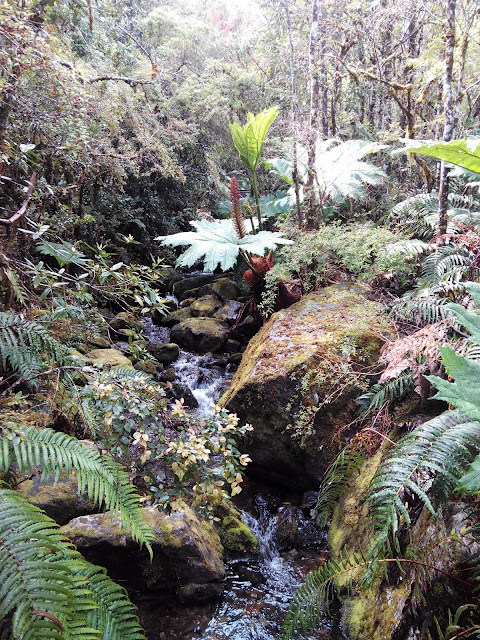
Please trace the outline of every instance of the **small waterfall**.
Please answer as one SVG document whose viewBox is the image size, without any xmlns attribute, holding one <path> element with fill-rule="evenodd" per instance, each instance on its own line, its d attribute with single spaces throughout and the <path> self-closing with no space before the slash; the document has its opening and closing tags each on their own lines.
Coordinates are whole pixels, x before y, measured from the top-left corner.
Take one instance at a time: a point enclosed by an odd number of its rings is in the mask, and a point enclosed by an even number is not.
<svg viewBox="0 0 480 640">
<path fill-rule="evenodd" d="M 181 350 L 180 355 L 174 365 L 177 380 L 190 388 L 198 403 L 198 407 L 193 413 L 201 418 L 208 417 L 213 415 L 213 404 L 218 401 L 224 390 L 225 391 L 231 379 L 232 374 L 229 370 L 229 366 L 222 363 L 212 355 L 201 355 L 188 352 Z"/>
</svg>

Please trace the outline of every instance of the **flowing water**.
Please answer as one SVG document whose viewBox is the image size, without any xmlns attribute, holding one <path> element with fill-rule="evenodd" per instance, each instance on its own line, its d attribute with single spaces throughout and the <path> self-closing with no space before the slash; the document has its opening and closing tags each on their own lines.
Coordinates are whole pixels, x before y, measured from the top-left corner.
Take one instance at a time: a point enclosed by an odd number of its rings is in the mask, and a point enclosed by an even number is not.
<svg viewBox="0 0 480 640">
<path fill-rule="evenodd" d="M 181 603 L 172 596 L 151 594 L 136 600 L 141 621 L 146 631 L 148 640 L 165 640 L 172 638 L 179 640 L 278 640 L 282 622 L 291 600 L 297 589 L 303 582 L 308 572 L 319 567 L 324 560 L 324 553 L 316 551 L 291 551 L 280 555 L 275 544 L 277 515 L 267 508 L 267 503 L 260 495 L 255 499 L 256 517 L 243 511 L 244 519 L 259 540 L 260 554 L 237 557 L 226 562 L 226 575 L 223 592 L 219 599 L 200 603 Z M 201 355 L 181 351 L 180 356 L 173 365 L 176 371 L 176 380 L 191 389 L 200 406 L 194 412 L 199 416 L 209 416 L 213 405 L 227 387 L 233 374 L 225 364 L 225 359 L 211 354 Z M 301 640 L 318 640 L 322 638 L 341 640 L 345 639 L 337 620 L 324 619 L 315 633 L 299 635 Z M 147 319 L 145 323 L 145 331 L 151 341 L 169 342 L 169 330 L 155 325 Z"/>
</svg>

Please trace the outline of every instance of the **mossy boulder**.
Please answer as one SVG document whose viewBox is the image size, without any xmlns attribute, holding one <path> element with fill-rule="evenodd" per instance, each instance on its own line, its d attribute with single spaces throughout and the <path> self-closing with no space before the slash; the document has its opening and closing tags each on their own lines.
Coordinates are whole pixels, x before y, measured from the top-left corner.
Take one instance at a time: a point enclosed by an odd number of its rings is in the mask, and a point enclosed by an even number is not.
<svg viewBox="0 0 480 640">
<path fill-rule="evenodd" d="M 201 317 L 188 319 L 172 328 L 170 338 L 181 347 L 194 352 L 203 353 L 219 351 L 222 347 L 227 337 L 228 332 L 228 328 L 225 324 L 214 318 L 208 318 Z"/>
<path fill-rule="evenodd" d="M 164 364 L 170 364 L 178 359 L 179 353 L 179 346 L 174 343 L 161 343 L 151 342 L 148 346 L 148 350 L 156 359 L 159 363 Z"/>
<path fill-rule="evenodd" d="M 215 516 L 219 519 L 215 523 L 215 528 L 217 531 L 224 549 L 234 552 L 250 552 L 256 554 L 260 553 L 258 540 L 244 521 L 240 512 L 230 503 L 225 502 L 218 505 L 215 510 Z"/>
<path fill-rule="evenodd" d="M 332 286 L 308 295 L 288 309 L 277 312 L 249 343 L 230 387 L 219 402 L 230 411 L 237 413 L 241 421 L 250 423 L 255 427 L 245 447 L 252 457 L 251 473 L 303 489 L 317 484 L 323 473 L 343 445 L 342 429 L 352 421 L 357 409 L 355 398 L 365 389 L 367 379 L 357 372 L 376 362 L 385 336 L 393 335 L 393 329 L 382 306 L 367 299 L 368 287 L 346 283 Z"/>
<path fill-rule="evenodd" d="M 157 323 L 166 327 L 172 327 L 192 317 L 192 314 L 189 307 L 185 307 L 177 310 L 173 312 L 159 318 Z"/>
<path fill-rule="evenodd" d="M 191 304 L 190 309 L 192 316 L 197 317 L 210 317 L 214 315 L 217 310 L 222 306 L 222 301 L 214 295 L 210 295 L 203 296 L 196 300 Z"/>
<path fill-rule="evenodd" d="M 223 301 L 230 300 L 236 300 L 240 294 L 240 290 L 236 283 L 228 278 L 221 278 L 211 285 L 212 294 L 214 294 Z"/>
<path fill-rule="evenodd" d="M 121 312 L 109 320 L 109 324 L 111 328 L 115 333 L 123 335 L 131 335 L 126 333 L 127 329 L 130 332 L 142 333 L 143 327 L 141 323 L 132 313 L 125 312 Z"/>
<path fill-rule="evenodd" d="M 78 485 L 76 472 L 63 476 L 55 483 L 53 478 L 46 483 L 40 481 L 41 473 L 22 481 L 15 487 L 30 503 L 45 511 L 48 516 L 55 520 L 58 524 L 63 525 L 75 518 L 84 515 L 95 513 L 99 509 L 83 496 L 78 494 Z"/>
<path fill-rule="evenodd" d="M 132 362 L 120 351 L 116 349 L 96 349 L 88 352 L 87 357 L 91 360 L 94 365 L 102 367 L 106 366 L 117 367 L 133 368 Z"/>
<path fill-rule="evenodd" d="M 210 595 L 218 591 L 217 583 L 224 578 L 224 567 L 222 557 L 223 549 L 218 535 L 211 524 L 202 518 L 186 505 L 168 515 L 160 511 L 154 506 L 142 509 L 146 519 L 155 531 L 156 539 L 152 545 L 153 551 L 152 562 L 147 551 L 139 548 L 129 533 L 125 531 L 106 514 L 97 514 L 76 518 L 62 528 L 63 533 L 70 538 L 89 561 L 106 567 L 111 577 L 130 588 L 141 590 L 156 588 L 171 591 L 186 590 L 194 598 L 197 590 L 201 598 L 210 590 Z M 185 588 L 194 584 L 189 590 Z"/>
<path fill-rule="evenodd" d="M 92 346 L 94 347 L 101 348 L 110 348 L 111 344 L 109 340 L 102 336 L 97 334 L 93 334 L 87 338 L 87 343 Z"/>
<path fill-rule="evenodd" d="M 173 286 L 173 293 L 180 301 L 188 297 L 187 292 L 207 286 L 219 278 L 219 276 L 211 273 L 205 273 L 188 277 L 176 282 Z M 196 297 L 195 295 L 190 297 Z"/>
</svg>

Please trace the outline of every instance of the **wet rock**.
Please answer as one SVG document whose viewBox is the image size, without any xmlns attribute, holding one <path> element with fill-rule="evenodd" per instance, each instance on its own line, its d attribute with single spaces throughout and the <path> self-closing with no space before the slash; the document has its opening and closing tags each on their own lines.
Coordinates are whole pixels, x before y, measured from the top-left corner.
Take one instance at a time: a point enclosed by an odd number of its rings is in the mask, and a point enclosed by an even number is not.
<svg viewBox="0 0 480 640">
<path fill-rule="evenodd" d="M 158 309 L 154 309 L 152 312 L 152 321 L 157 324 L 161 324 L 162 318 L 171 313 L 176 311 L 178 306 L 175 300 L 171 298 L 165 298 L 160 301 L 163 308 L 163 312 Z"/>
<path fill-rule="evenodd" d="M 223 301 L 232 300 L 236 300 L 240 294 L 240 290 L 236 283 L 228 278 L 221 278 L 215 282 L 211 285 L 211 289 L 214 294 Z"/>
<path fill-rule="evenodd" d="M 246 552 L 259 553 L 259 545 L 258 540 L 244 521 L 239 511 L 230 503 L 221 503 L 215 507 L 215 516 L 219 519 L 214 525 L 219 535 L 224 549 L 235 552 Z"/>
<path fill-rule="evenodd" d="M 176 282 L 183 280 L 184 276 L 173 268 L 174 267 L 167 266 L 161 266 L 157 268 L 157 272 L 160 276 L 162 281 L 162 286 L 161 288 L 164 293 L 170 292 Z"/>
<path fill-rule="evenodd" d="M 155 377 L 162 370 L 163 366 L 159 363 L 151 360 L 141 360 L 135 363 L 134 368 L 139 371 L 146 373 Z"/>
<path fill-rule="evenodd" d="M 196 298 L 192 298 L 194 297 L 190 298 L 187 298 L 183 300 L 179 303 L 179 307 L 181 308 L 188 307 L 194 302 L 195 302 Z"/>
<path fill-rule="evenodd" d="M 229 363 L 234 364 L 240 364 L 243 354 L 242 352 L 237 352 L 239 353 L 235 353 L 229 356 Z"/>
<path fill-rule="evenodd" d="M 253 460 L 250 471 L 270 480 L 305 489 L 317 483 L 342 446 L 343 439 L 334 437 L 337 432 L 352 421 L 358 407 L 354 400 L 361 392 L 361 386 L 365 381 L 360 374 L 352 374 L 351 361 L 361 366 L 373 365 L 377 360 L 384 336 L 393 336 L 393 329 L 382 306 L 372 302 L 366 298 L 368 287 L 351 284 L 341 284 L 310 294 L 286 310 L 277 312 L 249 343 L 230 387 L 221 400 L 222 405 L 239 416 L 241 422 L 250 422 L 254 428 L 245 445 Z M 300 447 L 299 440 L 303 440 L 304 447 Z"/>
<path fill-rule="evenodd" d="M 222 306 L 222 302 L 214 295 L 206 295 L 196 300 L 191 304 L 190 309 L 192 316 L 197 317 L 210 317 L 214 315 L 217 310 Z"/>
<path fill-rule="evenodd" d="M 314 509 L 316 505 L 318 498 L 318 491 L 307 491 L 303 496 L 302 505 L 301 503 L 301 508 L 305 510 L 308 509 Z"/>
<path fill-rule="evenodd" d="M 210 284 L 219 278 L 219 275 L 205 273 L 199 275 L 188 277 L 176 282 L 173 286 L 173 292 L 179 301 L 189 297 L 185 295 L 186 292 L 197 289 Z M 197 297 L 196 295 L 191 297 Z"/>
<path fill-rule="evenodd" d="M 178 310 L 167 315 L 160 319 L 159 324 L 166 327 L 172 327 L 192 317 L 192 315 L 189 307 L 178 309 Z"/>
<path fill-rule="evenodd" d="M 96 349 L 88 352 L 87 357 L 91 360 L 94 365 L 102 367 L 105 366 L 110 366 L 111 368 L 118 367 L 133 368 L 132 362 L 120 351 L 116 349 Z"/>
<path fill-rule="evenodd" d="M 174 343 L 161 343 L 151 342 L 148 346 L 148 350 L 160 363 L 165 364 L 169 364 L 173 362 L 178 359 L 179 355 L 179 346 Z"/>
<path fill-rule="evenodd" d="M 241 343 L 236 340 L 230 339 L 228 339 L 225 344 L 225 351 L 229 354 L 235 354 L 239 352 L 241 347 Z"/>
<path fill-rule="evenodd" d="M 215 317 L 224 322 L 226 322 L 231 325 L 234 323 L 238 316 L 239 311 L 243 308 L 243 304 L 234 300 L 226 300 L 222 306 L 215 312 Z"/>
<path fill-rule="evenodd" d="M 126 312 L 120 312 L 109 321 L 110 328 L 116 333 L 126 335 L 131 335 L 129 332 L 142 333 L 143 329 L 143 325 L 139 322 L 133 314 Z"/>
<path fill-rule="evenodd" d="M 79 495 L 78 490 L 77 474 L 73 473 L 63 476 L 55 483 L 53 478 L 46 483 L 40 480 L 41 476 L 40 472 L 35 477 L 21 481 L 16 488 L 30 503 L 45 511 L 48 516 L 55 520 L 58 524 L 62 525 L 79 516 L 95 513 L 99 508 L 90 502 L 83 495 Z"/>
<path fill-rule="evenodd" d="M 176 374 L 174 367 L 170 367 L 166 369 L 161 373 L 160 378 L 163 382 L 172 382 L 175 380 Z"/>
<path fill-rule="evenodd" d="M 179 383 L 173 383 L 171 390 L 171 395 L 177 400 L 184 399 L 184 404 L 187 408 L 194 409 L 198 407 L 198 402 L 193 394 L 191 390 L 187 385 Z"/>
<path fill-rule="evenodd" d="M 171 333 L 171 340 L 188 350 L 200 353 L 214 352 L 221 349 L 226 339 L 228 332 L 226 325 L 213 318 L 191 318 L 173 327 Z"/>
<path fill-rule="evenodd" d="M 224 578 L 224 569 L 220 539 L 211 525 L 195 513 L 189 506 L 184 505 L 169 516 L 152 506 L 142 509 L 146 519 L 155 531 L 156 541 L 152 544 L 153 552 L 152 562 L 147 551 L 134 542 L 129 532 L 125 531 L 106 514 L 97 514 L 76 518 L 62 528 L 63 533 L 71 538 L 81 552 L 89 561 L 106 567 L 111 577 L 130 588 L 141 590 L 149 588 L 164 589 L 171 591 L 182 591 L 192 584 L 191 592 L 192 598 L 199 586 L 212 584 L 212 596 L 216 591 L 216 583 Z M 202 588 L 204 597 L 208 590 L 206 586 Z"/>
</svg>

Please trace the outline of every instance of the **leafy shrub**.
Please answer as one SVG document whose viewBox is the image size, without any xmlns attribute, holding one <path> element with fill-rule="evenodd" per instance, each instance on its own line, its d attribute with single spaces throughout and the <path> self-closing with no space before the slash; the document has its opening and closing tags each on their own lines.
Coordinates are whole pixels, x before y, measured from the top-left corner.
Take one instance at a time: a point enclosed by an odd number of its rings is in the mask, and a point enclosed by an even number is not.
<svg viewBox="0 0 480 640">
<path fill-rule="evenodd" d="M 400 238 L 385 228 L 377 228 L 370 224 L 359 224 L 343 225 L 335 223 L 323 227 L 314 232 L 297 232 L 293 237 L 294 243 L 281 249 L 276 255 L 276 264 L 266 277 L 267 284 L 262 303 L 263 311 L 268 314 L 272 312 L 275 302 L 277 282 L 281 280 L 300 279 L 304 291 L 309 291 L 337 279 L 340 274 L 357 276 L 359 280 L 369 280 L 378 275 L 394 272 L 399 276 L 406 277 L 410 272 L 410 267 L 397 255 L 391 257 L 380 250 Z"/>
</svg>

